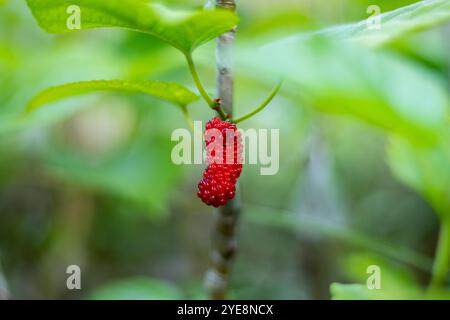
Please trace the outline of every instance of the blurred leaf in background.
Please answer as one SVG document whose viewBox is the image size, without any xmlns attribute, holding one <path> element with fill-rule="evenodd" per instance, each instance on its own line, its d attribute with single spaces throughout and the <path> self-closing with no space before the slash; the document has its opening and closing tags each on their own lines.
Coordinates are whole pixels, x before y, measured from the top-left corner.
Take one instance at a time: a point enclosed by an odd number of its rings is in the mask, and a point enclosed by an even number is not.
<svg viewBox="0 0 450 320">
<path fill-rule="evenodd" d="M 394 265 L 375 255 L 371 254 L 354 254 L 345 258 L 343 262 L 343 268 L 351 279 L 357 284 L 344 284 L 332 283 L 331 288 L 332 298 L 340 300 L 345 299 L 420 299 L 422 294 L 413 276 L 409 273 L 407 269 L 398 265 Z M 376 266 L 380 276 L 380 288 L 369 288 L 367 283 L 369 278 L 374 272 L 368 272 L 370 266 Z"/>
<path fill-rule="evenodd" d="M 178 289 L 169 283 L 154 279 L 140 277 L 142 278 L 135 278 L 118 281 L 106 285 L 96 289 L 89 297 L 90 299 L 99 300 L 174 300 L 181 299 L 182 295 Z"/>
</svg>

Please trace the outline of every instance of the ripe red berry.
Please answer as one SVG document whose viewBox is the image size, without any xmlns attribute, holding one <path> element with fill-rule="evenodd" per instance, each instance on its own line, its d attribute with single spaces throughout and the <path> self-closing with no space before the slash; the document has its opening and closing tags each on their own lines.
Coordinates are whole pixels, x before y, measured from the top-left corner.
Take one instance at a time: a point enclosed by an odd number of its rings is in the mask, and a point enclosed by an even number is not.
<svg viewBox="0 0 450 320">
<path fill-rule="evenodd" d="M 235 185 L 242 171 L 242 142 L 240 134 L 236 126 L 230 122 L 221 120 L 215 117 L 206 124 L 205 141 L 207 149 L 207 167 L 203 175 L 203 179 L 199 182 L 198 186 L 199 190 L 197 194 L 205 204 L 217 207 L 225 205 L 227 201 L 233 199 L 235 195 L 236 189 Z"/>
</svg>

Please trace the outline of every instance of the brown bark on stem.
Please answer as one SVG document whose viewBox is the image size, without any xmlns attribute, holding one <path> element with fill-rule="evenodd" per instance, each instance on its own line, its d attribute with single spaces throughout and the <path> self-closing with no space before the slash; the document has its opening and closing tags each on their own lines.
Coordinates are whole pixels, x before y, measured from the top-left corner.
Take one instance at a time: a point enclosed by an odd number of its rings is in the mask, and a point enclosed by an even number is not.
<svg viewBox="0 0 450 320">
<path fill-rule="evenodd" d="M 205 283 L 211 299 L 222 300 L 227 298 L 227 292 L 231 267 L 236 250 L 236 228 L 240 211 L 240 207 L 239 190 L 237 190 L 235 198 L 216 211 L 214 225 L 212 233 L 211 266 L 206 275 Z M 218 92 L 223 110 L 230 116 L 233 114 L 233 100 L 234 92 L 233 65 L 232 54 L 236 29 L 236 28 L 220 36 L 217 41 L 217 74 Z M 216 0 L 216 6 L 234 11 L 236 8 L 236 4 L 234 0 Z"/>
</svg>

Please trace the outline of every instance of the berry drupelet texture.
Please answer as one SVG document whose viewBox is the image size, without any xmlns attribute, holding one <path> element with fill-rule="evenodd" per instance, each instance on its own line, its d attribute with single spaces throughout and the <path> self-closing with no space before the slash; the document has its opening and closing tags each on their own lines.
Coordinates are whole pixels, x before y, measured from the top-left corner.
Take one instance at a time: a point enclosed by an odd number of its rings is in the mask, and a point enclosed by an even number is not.
<svg viewBox="0 0 450 320">
<path fill-rule="evenodd" d="M 221 120 L 215 117 L 206 124 L 205 141 L 207 149 L 207 167 L 203 175 L 203 179 L 199 182 L 198 186 L 199 190 L 197 194 L 204 203 L 215 207 L 219 207 L 225 205 L 230 200 L 234 198 L 236 191 L 236 183 L 242 171 L 242 140 L 240 134 L 236 126 L 230 122 Z"/>
</svg>

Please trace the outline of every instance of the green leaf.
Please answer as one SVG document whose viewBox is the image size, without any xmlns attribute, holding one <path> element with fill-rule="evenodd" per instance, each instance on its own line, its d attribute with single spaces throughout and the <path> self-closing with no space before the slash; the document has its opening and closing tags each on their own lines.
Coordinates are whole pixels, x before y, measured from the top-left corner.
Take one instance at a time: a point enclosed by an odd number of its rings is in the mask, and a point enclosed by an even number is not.
<svg viewBox="0 0 450 320">
<path fill-rule="evenodd" d="M 113 91 L 120 91 L 136 93 L 143 93 L 171 102 L 180 106 L 185 106 L 192 102 L 197 100 L 198 96 L 178 83 L 172 83 L 153 81 L 148 80 L 144 81 L 101 80 L 71 83 L 49 88 L 45 90 L 31 100 L 26 109 L 28 113 L 46 104 L 65 98 L 84 94 L 97 91 L 102 91 L 106 90 Z"/>
<path fill-rule="evenodd" d="M 345 257 L 342 262 L 342 270 L 344 270 L 347 277 L 356 282 L 365 283 L 372 272 L 368 273 L 367 268 L 370 266 L 379 266 L 381 273 L 381 287 L 387 290 L 396 291 L 407 290 L 411 292 L 416 292 L 418 285 L 414 275 L 410 271 L 408 267 L 399 264 L 390 259 L 381 255 L 367 252 L 360 252 L 351 254 Z"/>
<path fill-rule="evenodd" d="M 337 300 L 422 300 L 426 299 L 435 300 L 450 300 L 450 291 L 445 290 L 428 294 L 419 291 L 393 290 L 369 290 L 366 285 L 358 284 L 350 284 L 332 283 L 330 288 L 332 299 Z"/>
<path fill-rule="evenodd" d="M 181 299 L 182 295 L 178 288 L 167 282 L 156 279 L 141 277 L 134 278 L 123 280 L 113 282 L 98 288 L 87 297 L 94 300 L 172 300 Z"/>
<path fill-rule="evenodd" d="M 358 284 L 350 284 L 332 283 L 330 288 L 332 299 L 337 300 L 399 300 L 422 299 L 423 297 L 415 292 L 403 291 L 395 291 L 380 289 L 381 290 L 374 289 L 372 290 L 368 289 L 366 285 Z"/>
<path fill-rule="evenodd" d="M 194 49 L 234 27 L 238 22 L 237 16 L 233 13 L 225 10 L 203 11 L 173 11 L 159 4 L 154 4 L 147 0 L 110 0 L 106 1 L 102 0 L 26 0 L 41 27 L 51 33 L 63 33 L 73 31 L 68 28 L 67 21 L 70 16 L 67 12 L 68 7 L 75 5 L 80 8 L 80 29 L 87 29 L 117 27 L 150 34 L 166 42 L 187 54 L 191 53 Z"/>
<path fill-rule="evenodd" d="M 422 291 L 412 273 L 404 266 L 392 262 L 376 254 L 364 252 L 349 255 L 344 258 L 342 262 L 342 270 L 345 270 L 345 276 L 352 281 L 358 283 L 352 284 L 343 284 L 335 283 L 331 284 L 330 288 L 333 299 L 342 300 L 365 299 L 416 299 L 421 298 Z M 380 287 L 369 289 L 368 284 L 375 284 L 374 277 L 378 277 Z M 369 269 L 369 267 L 377 267 L 377 269 Z"/>
<path fill-rule="evenodd" d="M 374 29 L 368 28 L 367 19 L 357 23 L 327 28 L 319 31 L 301 34 L 295 37 L 301 38 L 308 37 L 324 36 L 336 39 L 346 39 L 374 46 L 380 46 L 388 43 L 406 34 L 425 30 L 450 21 L 450 2 L 447 0 L 425 0 L 388 12 L 382 14 L 378 17 L 380 22 L 380 29 Z"/>
<path fill-rule="evenodd" d="M 445 82 L 435 74 L 415 63 L 403 59 L 392 53 L 371 50 L 354 44 L 332 41 L 327 38 L 316 38 L 309 41 L 297 41 L 278 43 L 262 48 L 256 55 L 254 48 L 242 52 L 242 67 L 247 69 L 249 74 L 260 78 L 270 74 L 271 78 L 278 75 L 286 80 L 282 91 L 290 90 L 294 97 L 299 98 L 299 105 L 310 106 L 322 112 L 354 117 L 388 131 L 397 133 L 416 141 L 427 143 L 435 142 L 439 133 L 446 124 L 449 114 L 450 99 Z"/>
<path fill-rule="evenodd" d="M 450 215 L 450 135 L 448 129 L 438 143 L 431 146 L 427 146 L 415 145 L 408 141 L 399 137 L 392 136 L 387 147 L 388 162 L 395 175 L 408 186 L 415 190 L 428 200 L 437 213 L 442 217 Z"/>
<path fill-rule="evenodd" d="M 445 0 L 430 0 L 421 2 L 386 13 L 381 18 L 381 30 L 368 30 L 366 21 L 351 25 L 335 27 L 311 33 L 305 33 L 265 46 L 255 54 L 255 44 L 242 54 L 242 68 L 247 68 L 254 77 L 279 76 L 286 79 L 285 89 L 291 83 L 291 92 L 300 98 L 300 104 L 311 106 L 323 112 L 351 116 L 421 143 L 435 143 L 439 133 L 447 124 L 450 102 L 447 85 L 438 75 L 418 64 L 392 53 L 369 49 L 358 44 L 363 41 L 377 46 L 399 38 L 409 32 L 427 29 L 450 20 L 450 2 Z M 344 39 L 353 41 L 338 41 Z"/>
</svg>

